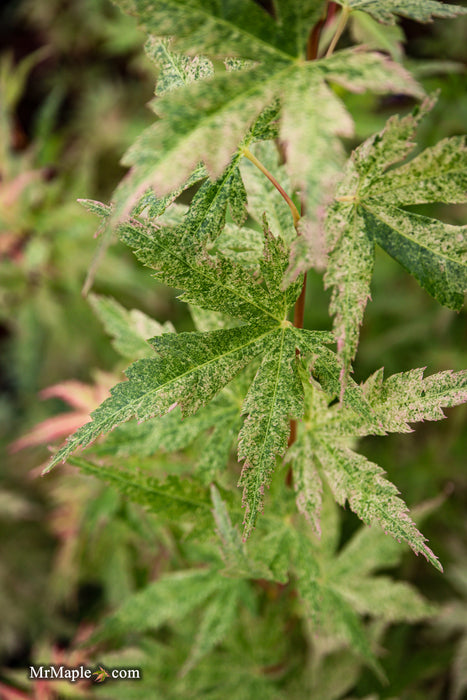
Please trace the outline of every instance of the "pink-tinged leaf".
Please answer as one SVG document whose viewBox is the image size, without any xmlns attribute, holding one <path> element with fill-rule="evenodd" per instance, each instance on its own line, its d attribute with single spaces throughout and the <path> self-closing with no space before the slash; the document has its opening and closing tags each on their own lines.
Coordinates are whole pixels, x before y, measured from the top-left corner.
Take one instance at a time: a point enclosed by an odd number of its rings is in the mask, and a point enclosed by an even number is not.
<svg viewBox="0 0 467 700">
<path fill-rule="evenodd" d="M 89 413 L 106 398 L 112 385 L 114 378 L 110 378 L 104 385 L 90 385 L 74 380 L 66 381 L 52 386 L 45 389 L 40 392 L 40 397 L 45 400 L 51 398 L 59 398 L 72 407 Z"/>
<path fill-rule="evenodd" d="M 67 436 L 89 421 L 90 417 L 89 413 L 81 412 L 76 411 L 62 414 L 45 420 L 40 423 L 22 437 L 10 444 L 9 449 L 12 454 L 26 448 L 42 445 L 47 445 Z"/>
<path fill-rule="evenodd" d="M 34 700 L 38 695 L 31 695 L 25 692 L 24 692 L 0 682 L 0 697 L 4 700 Z M 45 700 L 47 697 L 45 695 Z"/>
<path fill-rule="evenodd" d="M 404 67 L 382 54 L 375 52 L 367 52 L 360 47 L 356 47 L 337 52 L 331 57 L 319 62 L 325 76 L 329 80 L 337 83 L 350 91 L 358 93 L 369 91 L 381 94 L 389 93 L 400 94 L 405 94 L 422 99 L 426 96 L 423 88 Z"/>
<path fill-rule="evenodd" d="M 116 380 L 112 375 L 101 372 L 97 376 L 97 381 L 95 385 L 90 385 L 74 380 L 66 381 L 42 390 L 40 394 L 41 399 L 59 398 L 77 410 L 52 417 L 44 420 L 23 436 L 10 444 L 9 449 L 12 453 L 17 452 L 26 448 L 51 443 L 70 434 L 85 424 L 90 421 L 90 413 L 110 395 L 110 388 Z"/>
</svg>

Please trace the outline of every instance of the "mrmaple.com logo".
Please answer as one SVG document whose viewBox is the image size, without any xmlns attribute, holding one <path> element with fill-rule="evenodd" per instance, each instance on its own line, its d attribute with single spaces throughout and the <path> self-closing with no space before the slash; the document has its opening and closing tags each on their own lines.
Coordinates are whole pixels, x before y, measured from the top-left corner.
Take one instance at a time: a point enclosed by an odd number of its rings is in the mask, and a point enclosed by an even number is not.
<svg viewBox="0 0 467 700">
<path fill-rule="evenodd" d="M 111 680 L 140 680 L 142 676 L 141 669 L 135 668 L 122 668 L 106 669 L 100 664 L 95 671 L 82 665 L 74 667 L 51 665 L 49 666 L 30 666 L 29 680 L 67 680 L 72 683 L 82 680 L 91 680 L 94 682 L 101 683 L 108 679 Z"/>
</svg>

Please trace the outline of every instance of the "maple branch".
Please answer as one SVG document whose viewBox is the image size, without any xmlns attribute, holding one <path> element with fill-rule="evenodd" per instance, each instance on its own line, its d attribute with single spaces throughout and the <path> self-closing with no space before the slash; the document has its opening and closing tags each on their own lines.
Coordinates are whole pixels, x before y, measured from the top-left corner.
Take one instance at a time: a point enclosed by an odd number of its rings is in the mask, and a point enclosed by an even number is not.
<svg viewBox="0 0 467 700">
<path fill-rule="evenodd" d="M 304 276 L 302 288 L 300 295 L 296 302 L 294 310 L 294 326 L 297 328 L 303 328 L 304 318 L 305 305 L 306 289 L 307 276 L 305 272 Z"/>
<path fill-rule="evenodd" d="M 305 272 L 301 292 L 296 302 L 294 309 L 294 318 L 293 323 L 296 328 L 303 328 L 305 307 L 306 291 L 307 275 Z M 288 441 L 288 448 L 295 442 L 297 431 L 297 421 L 293 419 L 290 422 L 290 433 Z M 292 470 L 290 467 L 286 477 L 286 485 L 292 486 Z M 297 350 L 297 355 L 299 354 Z"/>
<path fill-rule="evenodd" d="M 318 55 L 318 51 L 321 32 L 324 25 L 326 21 L 326 17 L 322 17 L 313 28 L 310 33 L 308 38 L 306 52 L 306 57 L 308 61 L 316 59 Z"/>
<path fill-rule="evenodd" d="M 320 39 L 323 28 L 334 15 L 336 7 L 335 3 L 328 0 L 325 6 L 321 17 L 309 33 L 306 50 L 306 57 L 307 61 L 316 60 L 318 57 Z"/>
<path fill-rule="evenodd" d="M 243 155 L 251 161 L 270 181 L 279 192 L 287 203 L 292 213 L 295 228 L 296 228 L 301 217 L 299 212 L 292 200 L 279 183 L 267 169 L 251 152 L 248 148 L 244 147 L 242 149 Z"/>
<path fill-rule="evenodd" d="M 330 57 L 333 53 L 340 38 L 345 29 L 348 19 L 350 15 L 350 9 L 345 5 L 342 10 L 338 24 L 334 35 L 325 56 L 326 58 Z"/>
</svg>

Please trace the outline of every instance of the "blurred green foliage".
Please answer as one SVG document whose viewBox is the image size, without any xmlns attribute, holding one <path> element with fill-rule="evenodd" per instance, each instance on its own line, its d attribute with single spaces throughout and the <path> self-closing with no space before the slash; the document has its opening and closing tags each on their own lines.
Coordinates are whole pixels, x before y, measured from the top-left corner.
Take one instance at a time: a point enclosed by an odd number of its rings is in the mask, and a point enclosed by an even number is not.
<svg viewBox="0 0 467 700">
<path fill-rule="evenodd" d="M 95 219 L 76 203 L 77 198 L 107 199 L 121 177 L 120 155 L 152 118 L 143 105 L 153 96 L 154 73 L 142 52 L 142 37 L 130 20 L 105 0 L 23 0 L 5 4 L 0 12 L 0 414 L 0 443 L 5 452 L 0 480 L 0 610 L 0 689 L 18 687 L 28 698 L 38 697 L 23 671 L 30 663 L 87 661 L 117 666 L 142 665 L 145 682 L 87 688 L 54 686 L 45 697 L 85 697 L 146 698 L 312 698 L 316 700 L 339 698 L 460 699 L 466 688 L 466 648 L 467 474 L 467 405 L 450 412 L 449 421 L 419 427 L 414 435 L 364 439 L 361 450 L 384 467 L 412 505 L 444 494 L 424 527 L 432 546 L 446 565 L 448 575 L 444 579 L 420 561 L 405 557 L 395 572 L 443 609 L 438 619 L 423 625 L 398 624 L 388 629 L 376 622 L 371 632 L 375 647 L 385 647 L 382 664 L 389 683 L 384 685 L 338 642 L 301 626 L 288 589 L 264 583 L 246 591 L 228 639 L 187 675 L 181 674 L 200 624 L 199 612 L 168 624 L 134 642 L 134 648 L 80 655 L 79 642 L 107 612 L 121 604 L 127 595 L 175 568 L 188 568 L 210 555 L 202 546 L 177 540 L 177 534 L 112 490 L 68 467 L 43 480 L 29 477 L 47 457 L 45 446 L 11 454 L 9 445 L 39 422 L 64 410 L 63 400 L 38 401 L 38 391 L 67 378 L 93 383 L 96 369 L 119 373 L 123 367 L 81 291 L 91 268 L 96 292 L 114 296 L 125 308 L 139 308 L 161 321 L 170 319 L 180 331 L 192 325 L 170 293 L 156 284 L 122 245 L 110 240 L 96 259 Z M 358 381 L 382 365 L 388 374 L 426 365 L 429 373 L 466 366 L 467 317 L 440 307 L 384 253 L 378 254 L 371 302 L 364 322 L 355 373 Z M 428 91 L 441 88 L 441 97 L 420 130 L 420 148 L 464 131 L 467 120 L 467 19 L 422 26 L 404 22 L 407 58 Z M 345 95 L 361 140 L 382 127 L 390 113 L 408 111 L 413 104 L 407 99 Z M 310 327 L 329 328 L 328 299 L 318 274 L 310 273 L 306 322 Z M 189 471 L 197 449 L 189 448 L 177 460 L 140 461 L 141 468 L 157 469 L 158 476 Z M 334 531 L 340 546 L 348 542 L 359 526 L 357 518 L 346 511 Z M 466 223 L 467 210 L 460 207 L 436 207 L 436 216 L 450 223 Z"/>
</svg>

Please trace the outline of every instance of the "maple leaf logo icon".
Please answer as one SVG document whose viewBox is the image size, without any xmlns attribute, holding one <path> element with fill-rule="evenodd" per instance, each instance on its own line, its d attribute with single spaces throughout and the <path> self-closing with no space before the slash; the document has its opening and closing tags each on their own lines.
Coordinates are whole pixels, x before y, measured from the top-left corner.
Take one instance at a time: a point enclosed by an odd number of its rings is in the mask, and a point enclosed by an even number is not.
<svg viewBox="0 0 467 700">
<path fill-rule="evenodd" d="M 101 666 L 99 666 L 100 671 L 96 671 L 91 675 L 95 676 L 95 682 L 102 683 L 106 678 L 110 677 L 108 672 Z"/>
</svg>

